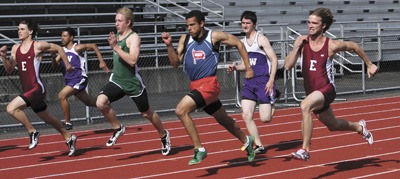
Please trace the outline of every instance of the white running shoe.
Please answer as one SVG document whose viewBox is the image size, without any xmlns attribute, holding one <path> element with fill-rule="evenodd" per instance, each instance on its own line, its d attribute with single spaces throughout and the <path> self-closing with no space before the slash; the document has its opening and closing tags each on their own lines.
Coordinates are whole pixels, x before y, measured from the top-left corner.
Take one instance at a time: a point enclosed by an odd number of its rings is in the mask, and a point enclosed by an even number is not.
<svg viewBox="0 0 400 179">
<path fill-rule="evenodd" d="M 75 145 L 77 138 L 75 135 L 71 135 L 71 137 L 67 143 L 66 141 L 67 147 L 68 145 L 69 151 L 68 156 L 71 156 L 75 153 L 76 149 Z"/>
<path fill-rule="evenodd" d="M 308 161 L 310 158 L 309 152 L 305 149 L 299 149 L 297 152 L 291 153 L 292 157 L 296 159 L 301 160 Z"/>
<path fill-rule="evenodd" d="M 38 139 L 40 135 L 40 133 L 36 131 L 34 132 L 29 133 L 30 143 L 28 147 L 28 149 L 32 149 L 36 147 L 38 143 Z"/>
<path fill-rule="evenodd" d="M 357 123 L 362 127 L 362 133 L 360 133 L 363 137 L 366 141 L 367 139 L 368 144 L 371 145 L 373 144 L 373 137 L 372 133 L 368 131 L 366 127 L 366 123 L 365 120 L 361 120 Z"/>
<path fill-rule="evenodd" d="M 106 146 L 113 146 L 117 141 L 117 139 L 125 133 L 125 126 L 121 125 L 120 130 L 115 130 L 113 134 L 108 141 L 107 140 Z"/>
</svg>

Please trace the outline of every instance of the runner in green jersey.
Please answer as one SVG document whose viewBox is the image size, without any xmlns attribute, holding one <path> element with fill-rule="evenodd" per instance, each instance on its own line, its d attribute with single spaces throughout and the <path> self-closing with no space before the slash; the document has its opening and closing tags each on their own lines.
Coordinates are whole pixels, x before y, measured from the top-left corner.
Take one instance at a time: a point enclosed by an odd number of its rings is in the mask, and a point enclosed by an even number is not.
<svg viewBox="0 0 400 179">
<path fill-rule="evenodd" d="M 116 36 L 112 31 L 109 35 L 108 41 L 113 51 L 113 72 L 108 83 L 103 88 L 97 98 L 96 105 L 97 107 L 104 116 L 111 124 L 115 130 L 113 134 L 106 144 L 108 146 L 114 145 L 119 137 L 124 134 L 125 128 L 118 120 L 114 111 L 110 104 L 111 103 L 118 100 L 127 95 L 134 101 L 143 117 L 147 118 L 157 130 L 161 139 L 162 145 L 161 153 L 167 156 L 171 148 L 169 131 L 165 130 L 157 113 L 153 111 L 149 105 L 146 89 L 141 77 L 137 63 L 139 59 L 141 41 L 139 35 L 132 31 L 133 19 L 132 11 L 128 7 L 124 7 L 117 10 L 115 21 L 117 32 Z"/>
</svg>

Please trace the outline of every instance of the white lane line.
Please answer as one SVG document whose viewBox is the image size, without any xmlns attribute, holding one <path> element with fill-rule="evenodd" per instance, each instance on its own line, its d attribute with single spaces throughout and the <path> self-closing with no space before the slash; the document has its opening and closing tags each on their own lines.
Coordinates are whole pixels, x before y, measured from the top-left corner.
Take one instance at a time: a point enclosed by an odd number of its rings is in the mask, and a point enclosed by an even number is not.
<svg viewBox="0 0 400 179">
<path fill-rule="evenodd" d="M 20 158 L 27 157 L 29 156 L 46 155 L 65 152 L 64 150 L 60 150 L 58 151 L 54 151 L 38 153 L 19 155 L 4 157 L 0 157 L 0 161 L 1 160 Z M 354 134 L 354 132 L 344 132 L 340 133 L 336 133 L 333 135 L 323 136 L 317 137 L 313 137 L 313 140 L 335 137 Z M 296 133 L 301 132 L 300 128 L 299 130 L 295 130 L 287 131 L 273 133 L 263 134 L 259 136 L 261 137 L 279 135 L 292 133 Z M 135 144 L 148 142 L 153 141 L 159 141 L 159 139 L 151 139 L 149 140 L 145 140 L 130 142 L 118 143 L 118 146 L 122 145 Z M 235 138 L 229 138 L 231 139 L 219 140 L 217 141 L 203 142 L 204 145 L 225 142 L 238 140 Z M 382 119 L 369 120 L 368 123 L 394 119 L 399 119 L 400 117 L 400 116 L 395 116 L 397 117 L 381 118 Z M 385 130 L 400 127 L 400 126 L 389 126 L 391 127 L 387 127 L 372 129 L 370 129 L 371 132 L 376 131 Z M 214 134 L 222 132 L 226 132 L 226 130 L 221 130 L 223 131 L 218 131 L 202 133 L 201 132 L 201 136 Z M 90 149 L 96 147 L 102 147 L 104 146 L 93 146 L 95 147 L 78 148 L 77 151 L 81 150 Z M 177 136 L 171 137 L 172 139 L 188 137 L 187 135 L 180 135 L 182 136 Z M 314 130 L 318 130 L 327 128 L 324 126 L 320 127 L 315 127 Z M 149 149 L 151 150 L 147 150 L 137 151 L 138 152 L 147 152 L 155 150 L 153 149 Z M 284 124 L 299 123 L 298 121 L 296 122 L 290 122 Z M 126 154 L 132 154 L 130 153 L 123 153 Z M 111 155 L 115 157 L 115 154 Z M 87 158 L 89 160 L 93 158 Z M 73 160 L 76 161 L 76 159 Z"/>
<path fill-rule="evenodd" d="M 361 113 L 353 114 L 341 115 L 335 116 L 339 118 L 356 116 L 361 115 L 371 115 L 375 114 L 391 112 L 396 111 L 400 111 L 400 107 L 399 109 L 381 110 L 374 111 Z M 273 124 L 258 126 L 258 128 L 270 127 L 284 125 L 296 123 L 300 123 L 301 121 L 299 117 L 299 120 L 288 122 Z M 96 137 L 93 137 L 81 139 L 78 136 L 78 141 L 81 142 L 86 140 L 101 139 L 108 140 L 109 136 L 100 136 Z M 149 133 L 157 132 L 156 130 L 152 130 L 150 131 L 138 132 L 134 133 L 130 133 L 124 134 L 125 138 L 126 136 L 135 135 L 141 135 Z M 53 141 L 55 142 L 50 142 L 40 143 L 40 145 L 48 145 L 61 143 L 64 144 L 64 141 Z M 220 124 L 216 123 L 199 125 L 196 126 L 197 128 L 218 125 Z M 299 115 L 298 113 L 294 114 L 284 115 L 274 117 L 274 118 L 283 117 L 288 117 L 292 116 Z M 170 131 L 177 130 L 184 130 L 184 127 L 177 127 L 175 128 L 171 128 L 167 129 Z M 22 146 L 18 146 L 8 147 L 8 148 L 23 147 L 27 147 L 27 145 L 20 145 Z M 129 143 L 119 143 L 119 145 L 131 144 L 131 142 L 127 142 Z M 245 122 L 242 120 L 236 120 L 236 122 L 241 123 Z M 226 132 L 226 130 L 222 130 L 220 131 L 215 131 L 218 132 Z M 148 141 L 157 140 L 159 139 L 153 139 L 151 140 L 145 140 Z M 374 121 L 372 120 L 368 120 L 367 123 Z M 240 128 L 243 130 L 248 130 L 245 128 Z M 312 120 L 316 121 L 319 119 L 314 119 Z M 6 148 L 0 148 L 1 149 L 7 149 L 7 146 Z M 280 121 L 276 119 L 275 119 L 275 121 Z M 207 133 L 203 133 L 201 134 L 205 134 Z M 174 138 L 173 135 L 172 138 Z"/>
<path fill-rule="evenodd" d="M 376 155 L 372 155 L 365 157 L 359 158 L 355 158 L 344 160 L 315 165 L 304 167 L 274 172 L 257 175 L 247 177 L 245 178 L 249 178 L 260 177 L 270 175 L 281 173 L 298 170 L 306 169 L 314 167 L 319 167 L 324 165 L 333 164 L 346 161 L 356 160 L 374 157 L 380 156 L 391 155 L 395 154 L 400 153 L 400 150 L 395 152 L 385 153 Z M 152 161 L 136 163 L 127 164 L 107 167 L 98 168 L 87 170 L 83 170 L 72 172 L 62 173 L 43 176 L 33 177 L 38 179 L 41 178 L 47 178 L 67 175 L 84 173 L 98 171 L 102 170 L 119 168 L 133 166 L 141 164 L 155 163 L 161 160 L 156 161 Z M 138 178 L 150 178 L 163 176 L 194 171 L 220 167 L 224 167 L 232 165 L 237 165 L 247 163 L 247 160 L 242 162 L 235 162 L 227 164 L 223 164 L 215 165 L 204 167 L 191 169 L 168 172 L 157 174 L 145 176 L 137 177 Z M 365 145 L 365 141 L 361 143 L 357 143 L 348 145 L 332 147 L 333 148 L 328 148 L 313 150 L 313 153 L 329 150 L 333 150 L 339 148 L 343 148 L 356 146 L 361 145 Z M 376 143 L 394 140 L 399 140 L 400 137 L 391 138 L 375 141 Z M 231 152 L 235 150 L 224 150 L 226 151 L 221 151 L 210 153 L 210 155 Z M 179 157 L 171 159 L 162 159 L 161 161 L 173 160 L 185 158 L 190 156 L 183 157 Z M 289 156 L 291 155 L 282 155 L 278 156 L 274 156 L 269 158 L 280 158 Z M 255 161 L 266 160 L 264 159 L 259 159 Z"/>
<path fill-rule="evenodd" d="M 381 175 L 388 174 L 396 172 L 400 172 L 400 169 L 391 169 L 391 170 L 384 172 L 380 172 L 372 174 L 360 176 L 352 178 L 349 179 L 359 179 L 364 178 L 377 176 Z"/>
<path fill-rule="evenodd" d="M 334 108 L 335 111 L 345 110 L 352 109 L 356 109 L 368 107 L 373 107 L 387 105 L 391 105 L 400 103 L 400 101 L 398 102 L 393 102 L 374 104 L 362 103 L 368 105 L 361 105 L 353 107 L 342 107 Z M 285 109 L 279 109 L 279 111 L 285 111 L 289 110 L 295 113 L 276 116 L 274 116 L 274 120 L 276 118 L 280 118 L 292 116 L 300 115 L 299 111 L 297 109 L 299 108 L 289 108 Z M 150 130 L 152 131 L 139 132 L 135 133 L 125 134 L 123 135 L 131 135 L 149 133 L 156 132 L 156 130 Z M 199 118 L 194 118 L 193 120 L 197 121 L 202 120 L 208 120 L 213 117 L 201 117 Z M 7 141 L 19 139 L 26 139 L 26 137 L 18 137 L 20 138 L 4 139 L 0 140 L 0 142 L 5 141 Z M 163 124 L 172 123 L 181 123 L 180 120 L 176 120 L 172 121 L 163 121 Z M 375 100 L 373 99 L 369 99 L 367 100 L 363 100 L 348 102 L 339 102 L 342 103 L 350 103 L 368 101 Z M 58 134 L 54 134 L 42 135 L 40 138 L 61 135 L 57 133 Z M 85 133 L 89 132 L 93 132 L 93 130 L 86 130 L 84 131 L 74 132 L 74 134 Z M 142 126 L 153 125 L 149 123 L 145 124 L 144 124 L 128 126 L 126 127 Z M 388 112 L 388 110 L 384 111 L 378 111 L 374 113 L 379 113 Z M 48 144 L 59 143 L 65 143 L 62 141 L 58 141 L 60 142 L 52 142 Z M 104 136 L 103 137 L 99 137 L 87 138 L 90 139 L 103 138 Z M 377 99 L 387 99 L 391 97 L 386 97 L 384 98 L 374 98 Z M 215 123 L 209 125 L 219 125 L 219 124 L 215 122 Z M 236 115 L 240 115 L 240 113 L 236 114 L 233 114 L 229 116 Z M 182 129 L 182 127 L 178 127 L 180 128 L 174 128 L 177 129 Z M 243 122 L 243 120 L 241 120 L 237 122 Z M 199 125 L 200 128 L 203 125 Z M 392 109 L 395 110 L 400 110 L 398 109 Z M 340 103 L 336 103 L 334 104 L 338 104 Z M 360 113 L 363 114 L 365 113 Z"/>
<path fill-rule="evenodd" d="M 302 170 L 311 168 L 315 168 L 322 167 L 327 165 L 331 165 L 339 163 L 351 161 L 358 160 L 366 159 L 370 158 L 386 156 L 391 155 L 399 154 L 400 152 L 400 151 L 396 151 L 394 152 L 384 153 L 380 154 L 365 156 L 365 157 L 346 159 L 347 160 L 342 160 L 326 163 L 314 165 L 310 165 L 305 167 L 294 168 L 292 169 L 284 170 L 273 172 L 256 175 L 244 177 L 239 179 L 255 178 L 258 177 L 263 177 L 276 174 L 284 173 L 292 171 Z"/>
</svg>

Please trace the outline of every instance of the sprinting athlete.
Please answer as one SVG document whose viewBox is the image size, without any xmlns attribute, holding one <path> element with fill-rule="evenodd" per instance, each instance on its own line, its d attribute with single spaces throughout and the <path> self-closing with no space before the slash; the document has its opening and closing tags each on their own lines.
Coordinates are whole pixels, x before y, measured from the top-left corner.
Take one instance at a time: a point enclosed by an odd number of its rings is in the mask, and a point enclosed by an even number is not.
<svg viewBox="0 0 400 179">
<path fill-rule="evenodd" d="M 53 59 L 53 65 L 58 66 L 61 64 L 63 74 L 64 74 L 66 86 L 59 92 L 58 98 L 62 108 L 64 114 L 65 124 L 65 128 L 68 130 L 74 129 L 70 119 L 70 105 L 68 99 L 70 96 L 74 95 L 87 106 L 96 107 L 96 99 L 89 95 L 85 90 L 87 86 L 88 82 L 86 67 L 86 59 L 80 55 L 82 52 L 87 51 L 93 50 L 96 54 L 98 58 L 99 62 L 99 67 L 103 69 L 106 72 L 110 72 L 106 64 L 103 59 L 101 54 L 96 44 L 77 44 L 73 42 L 76 33 L 74 29 L 68 27 L 68 28 L 63 29 L 61 36 L 62 43 L 65 52 L 71 65 L 74 67 L 74 71 L 69 73 L 65 73 L 65 65 L 59 56 Z"/>
<path fill-rule="evenodd" d="M 202 146 L 194 123 L 189 113 L 198 108 L 203 108 L 206 113 L 213 116 L 219 124 L 226 128 L 229 132 L 239 139 L 244 144 L 241 150 L 246 150 L 248 155 L 248 161 L 253 161 L 254 157 L 253 145 L 254 141 L 253 137 L 244 134 L 237 123 L 227 114 L 218 97 L 220 92 L 220 86 L 216 75 L 219 58 L 218 49 L 220 42 L 230 46 L 235 46 L 244 60 L 246 68 L 246 78 L 253 78 L 253 71 L 249 63 L 247 53 L 242 42 L 233 35 L 220 31 L 208 31 L 204 28 L 205 24 L 205 18 L 203 12 L 196 10 L 192 10 L 186 16 L 186 23 L 189 33 L 181 36 L 176 52 L 172 44 L 172 38 L 169 33 L 165 32 L 162 35 L 162 39 L 167 47 L 169 60 L 172 66 L 178 68 L 183 62 L 184 69 L 190 80 L 190 91 L 178 104 L 175 111 L 181 121 L 194 144 L 194 157 L 189 161 L 189 165 L 199 164 L 207 156 L 207 152 L 204 146 Z"/>
<path fill-rule="evenodd" d="M 157 130 L 162 144 L 161 153 L 164 155 L 168 155 L 171 149 L 170 136 L 169 132 L 165 130 L 157 113 L 150 107 L 145 86 L 137 65 L 139 58 L 141 41 L 139 35 L 132 31 L 133 19 L 132 11 L 128 7 L 119 8 L 115 17 L 115 23 L 117 31 L 117 34 L 110 32 L 108 40 L 109 44 L 113 51 L 113 72 L 107 84 L 103 88 L 99 95 L 98 95 L 96 103 L 97 107 L 107 120 L 110 122 L 114 129 L 114 133 L 106 143 L 107 146 L 111 146 L 115 144 L 120 136 L 124 134 L 126 128 L 121 124 L 120 124 L 110 103 L 111 103 L 120 99 L 126 95 L 130 97 L 135 103 L 142 116 L 149 120 Z"/>
<path fill-rule="evenodd" d="M 245 46 L 249 56 L 250 64 L 254 72 L 254 77 L 249 79 L 245 79 L 242 91 L 242 98 L 241 102 L 242 110 L 242 118 L 244 119 L 248 132 L 254 137 L 256 146 L 255 147 L 255 153 L 259 153 L 262 154 L 267 152 L 267 150 L 262 143 L 258 131 L 256 124 L 253 118 L 255 108 L 258 102 L 259 106 L 259 114 L 262 122 L 270 122 L 272 119 L 274 108 L 275 97 L 277 93 L 275 85 L 275 78 L 277 69 L 278 61 L 277 57 L 267 37 L 256 30 L 257 18 L 256 14 L 251 11 L 244 11 L 241 16 L 241 23 L 242 29 L 246 35 L 242 40 Z M 235 70 L 241 71 L 245 70 L 245 66 L 243 62 L 238 65 L 233 64 L 228 67 L 228 72 Z"/>
<path fill-rule="evenodd" d="M 302 73 L 304 80 L 304 86 L 306 94 L 306 98 L 301 102 L 300 106 L 303 119 L 301 127 L 303 138 L 303 143 L 302 148 L 291 154 L 296 159 L 305 160 L 309 160 L 310 156 L 309 152 L 313 128 L 313 124 L 312 113 L 314 113 L 321 122 L 327 126 L 330 131 L 353 131 L 358 132 L 361 136 L 367 140 L 368 144 L 373 144 L 373 134 L 367 130 L 365 121 L 361 120 L 358 122 L 351 122 L 341 119 L 336 118 L 330 105 L 334 100 L 336 96 L 336 90 L 332 75 L 332 59 L 337 52 L 344 51 L 355 51 L 367 66 L 367 71 L 368 77 L 373 76 L 378 70 L 377 66 L 372 63 L 364 51 L 355 42 L 329 39 L 324 34 L 329 28 L 333 22 L 333 16 L 329 8 L 318 8 L 310 12 L 308 19 L 308 35 L 301 35 L 295 40 L 293 49 L 285 59 L 285 70 L 291 70 L 295 65 L 299 56 L 302 56 Z"/>
<path fill-rule="evenodd" d="M 32 37 L 36 35 L 39 26 L 31 20 L 22 20 L 18 27 L 18 36 L 21 41 L 21 44 L 16 44 L 12 47 L 10 59 L 7 59 L 6 55 L 7 51 L 7 46 L 3 46 L 0 51 L 4 67 L 9 75 L 13 72 L 17 66 L 22 88 L 23 94 L 16 97 L 7 105 L 7 112 L 24 126 L 28 130 L 30 142 L 28 149 L 32 149 L 37 146 L 40 133 L 33 127 L 23 109 L 30 107 L 45 123 L 49 124 L 57 130 L 64 138 L 69 149 L 68 156 L 72 156 L 76 150 L 75 145 L 77 138 L 66 130 L 58 119 L 50 113 L 44 100 L 46 93 L 45 87 L 41 80 L 39 72 L 40 64 L 42 60 L 42 56 L 44 52 L 58 52 L 66 65 L 66 69 L 67 73 L 73 71 L 73 69 L 69 62 L 65 53 L 61 47 L 55 44 L 42 41 L 34 41 Z"/>
</svg>

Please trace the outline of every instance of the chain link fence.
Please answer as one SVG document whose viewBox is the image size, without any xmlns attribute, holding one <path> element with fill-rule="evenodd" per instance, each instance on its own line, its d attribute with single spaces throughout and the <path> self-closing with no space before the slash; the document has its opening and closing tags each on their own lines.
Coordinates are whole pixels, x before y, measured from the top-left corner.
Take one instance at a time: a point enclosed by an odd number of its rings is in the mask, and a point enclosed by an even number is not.
<svg viewBox="0 0 400 179">
<path fill-rule="evenodd" d="M 382 90 L 400 90 L 400 81 L 395 79 L 399 79 L 400 75 L 399 71 L 400 55 L 398 51 L 400 47 L 400 35 L 385 36 L 355 37 L 342 39 L 355 41 L 363 47 L 372 61 L 379 66 L 380 72 L 374 78 L 366 79 L 365 70 L 361 59 L 352 53 L 342 53 L 335 56 L 335 83 L 339 94 L 365 93 Z M 189 92 L 189 81 L 181 68 L 175 69 L 170 66 L 164 45 L 142 45 L 139 65 L 148 93 L 150 105 L 158 112 L 173 112 L 180 99 Z M 236 50 L 222 47 L 221 56 L 221 63 L 217 73 L 221 87 L 221 93 L 220 98 L 224 105 L 237 105 L 240 97 L 240 88 L 243 81 L 243 75 L 226 72 L 226 65 L 236 61 L 240 61 L 240 56 Z M 59 119 L 63 121 L 63 114 L 57 98 L 59 92 L 64 86 L 64 78 L 58 69 L 54 69 L 51 64 L 50 54 L 46 54 L 40 68 L 41 77 L 47 90 L 46 102 L 51 112 Z M 0 128 L 22 126 L 7 113 L 5 108 L 11 100 L 21 93 L 19 78 L 16 71 L 10 75 L 5 73 L 2 63 L 0 69 L 1 74 L 0 79 Z M 291 71 L 286 71 L 280 68 L 277 75 L 276 83 L 277 87 L 283 94 L 278 103 L 282 104 L 297 103 L 304 97 L 303 82 L 298 68 Z M 89 85 L 87 90 L 90 95 L 96 97 L 100 90 L 108 81 L 110 74 L 102 71 L 98 66 L 98 61 L 93 52 L 88 52 L 84 55 L 87 57 Z M 72 121 L 81 121 L 104 120 L 100 112 L 94 107 L 87 107 L 75 97 L 70 97 Z M 134 118 L 141 118 L 135 105 L 130 98 L 126 97 L 112 104 L 118 116 L 126 116 Z M 282 67 L 284 57 L 291 49 L 292 40 L 270 41 L 278 56 L 280 67 Z M 106 45 L 106 37 L 102 43 L 98 44 L 108 66 L 112 69 L 112 50 Z M 25 111 L 33 124 L 40 124 L 44 123 L 28 108 Z M 53 39 L 54 43 L 60 39 Z"/>
</svg>

